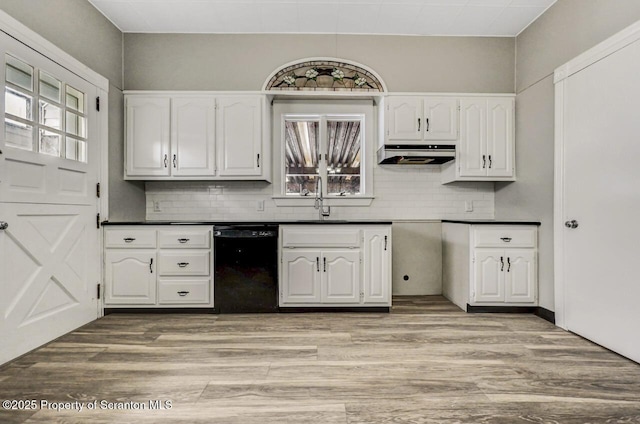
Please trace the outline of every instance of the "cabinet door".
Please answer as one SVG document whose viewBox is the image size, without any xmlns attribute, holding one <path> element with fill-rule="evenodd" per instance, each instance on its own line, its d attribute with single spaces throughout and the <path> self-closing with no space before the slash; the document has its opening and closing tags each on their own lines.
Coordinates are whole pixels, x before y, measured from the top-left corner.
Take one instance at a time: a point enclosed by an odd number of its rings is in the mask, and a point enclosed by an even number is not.
<svg viewBox="0 0 640 424">
<path fill-rule="evenodd" d="M 458 103 L 457 99 L 447 98 L 426 98 L 424 101 L 424 109 L 425 113 L 424 124 L 424 140 L 456 140 L 458 137 Z"/>
<path fill-rule="evenodd" d="M 360 302 L 360 250 L 349 250 L 347 251 L 327 251 L 323 252 L 321 265 L 322 269 L 321 299 L 322 303 L 351 303 L 356 304 Z"/>
<path fill-rule="evenodd" d="M 390 304 L 391 282 L 391 231 L 388 229 L 377 229 L 375 230 L 364 230 L 364 240 L 363 263 L 364 274 L 363 285 L 364 303 Z"/>
<path fill-rule="evenodd" d="M 487 176 L 508 177 L 513 176 L 514 123 L 514 99 L 488 99 L 487 153 Z"/>
<path fill-rule="evenodd" d="M 388 140 L 410 141 L 414 141 L 418 142 L 422 140 L 422 135 L 424 127 L 423 108 L 423 98 L 410 96 L 387 97 L 388 105 L 387 110 Z"/>
<path fill-rule="evenodd" d="M 509 249 L 505 251 L 506 260 L 505 271 L 505 301 L 516 303 L 530 303 L 535 302 L 536 296 L 536 275 L 535 250 L 531 249 L 524 249 L 520 250 L 514 249 Z"/>
<path fill-rule="evenodd" d="M 474 275 L 473 280 L 473 289 L 475 302 L 503 302 L 505 299 L 504 284 L 506 261 L 504 250 L 483 249 L 475 251 Z"/>
<path fill-rule="evenodd" d="M 243 97 L 222 97 L 218 98 L 217 121 L 217 140 L 218 172 L 220 176 L 252 176 L 261 175 L 263 166 L 262 157 L 262 98 L 258 96 L 247 96 Z"/>
<path fill-rule="evenodd" d="M 283 279 L 281 287 L 282 293 L 282 304 L 315 303 L 320 303 L 321 298 L 320 289 L 320 271 L 321 253 L 318 251 L 302 249 L 287 249 L 282 252 L 282 275 Z"/>
<path fill-rule="evenodd" d="M 486 100 L 478 99 L 462 99 L 460 102 L 460 140 L 457 152 L 457 158 L 460 176 L 486 176 L 488 163 L 487 144 L 486 140 L 487 134 L 487 104 Z"/>
<path fill-rule="evenodd" d="M 126 129 L 125 133 L 126 153 L 126 176 L 170 176 L 169 160 L 170 114 L 170 99 L 166 97 L 131 96 L 126 98 Z"/>
<path fill-rule="evenodd" d="M 171 121 L 172 125 L 171 138 L 171 173 L 175 176 L 213 176 L 215 172 L 215 98 L 173 98 L 171 108 Z"/>
<path fill-rule="evenodd" d="M 142 304 L 147 305 L 156 303 L 156 250 L 107 250 L 105 257 L 105 304 Z"/>
</svg>

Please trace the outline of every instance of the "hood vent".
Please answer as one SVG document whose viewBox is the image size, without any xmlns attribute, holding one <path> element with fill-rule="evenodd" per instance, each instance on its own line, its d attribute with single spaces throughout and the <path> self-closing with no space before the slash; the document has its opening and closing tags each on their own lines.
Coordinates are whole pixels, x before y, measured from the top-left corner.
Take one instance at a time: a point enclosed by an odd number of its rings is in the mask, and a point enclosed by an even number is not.
<svg viewBox="0 0 640 424">
<path fill-rule="evenodd" d="M 385 145 L 377 151 L 378 164 L 416 165 L 439 165 L 451 161 L 455 159 L 455 145 Z"/>
</svg>

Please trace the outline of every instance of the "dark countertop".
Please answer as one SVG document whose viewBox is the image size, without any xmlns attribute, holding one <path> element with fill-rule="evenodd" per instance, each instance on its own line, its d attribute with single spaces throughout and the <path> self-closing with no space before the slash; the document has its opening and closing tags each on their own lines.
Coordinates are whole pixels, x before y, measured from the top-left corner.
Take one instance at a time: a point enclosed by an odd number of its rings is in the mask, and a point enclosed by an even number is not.
<svg viewBox="0 0 640 424">
<path fill-rule="evenodd" d="M 314 220 L 301 220 L 299 221 L 195 221 L 191 222 L 169 221 L 145 221 L 131 222 L 109 221 L 103 221 L 100 225 L 107 226 L 116 225 L 120 226 L 135 225 L 220 225 L 218 226 L 227 225 L 306 225 L 391 225 L 393 221 L 383 220 L 326 220 L 322 221 Z"/>
<path fill-rule="evenodd" d="M 457 223 L 461 224 L 484 225 L 533 225 L 540 226 L 542 222 L 534 221 L 511 221 L 489 220 L 442 220 L 442 223 Z"/>
</svg>

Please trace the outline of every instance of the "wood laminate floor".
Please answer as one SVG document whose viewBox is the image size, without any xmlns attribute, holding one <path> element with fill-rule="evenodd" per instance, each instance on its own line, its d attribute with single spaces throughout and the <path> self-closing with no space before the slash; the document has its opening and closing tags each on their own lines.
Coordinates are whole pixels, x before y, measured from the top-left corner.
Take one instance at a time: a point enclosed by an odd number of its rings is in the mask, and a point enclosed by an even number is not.
<svg viewBox="0 0 640 424">
<path fill-rule="evenodd" d="M 335 313 L 228 315 L 109 315 L 0 368 L 0 400 L 15 399 L 55 402 L 80 402 L 83 411 L 43 409 L 16 411 L 0 408 L 0 423 L 213 423 L 217 424 L 292 423 L 300 424 L 457 423 L 640 423 L 640 366 L 583 339 L 558 328 L 536 316 L 504 314 L 466 314 L 441 297 L 404 297 L 395 299 L 392 313 Z M 149 400 L 171 401 L 171 409 L 150 409 Z M 146 408 L 115 410 L 116 406 Z M 97 400 L 96 410 L 87 409 Z"/>
</svg>

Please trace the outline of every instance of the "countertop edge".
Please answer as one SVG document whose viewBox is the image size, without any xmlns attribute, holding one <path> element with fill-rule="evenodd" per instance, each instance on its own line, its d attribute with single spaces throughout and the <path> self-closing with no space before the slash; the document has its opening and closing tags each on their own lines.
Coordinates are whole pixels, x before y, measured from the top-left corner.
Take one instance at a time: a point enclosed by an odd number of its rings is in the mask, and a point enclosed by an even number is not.
<svg viewBox="0 0 640 424">
<path fill-rule="evenodd" d="M 167 221 L 122 222 L 118 221 L 105 221 L 100 224 L 103 226 L 185 226 L 214 225 L 251 225 L 255 226 L 262 225 L 392 225 L 392 221 L 379 220 L 373 221 L 329 221 L 320 222 L 316 221 L 240 221 L 236 222 L 216 221 L 183 222 Z"/>
<path fill-rule="evenodd" d="M 481 221 L 465 220 L 443 220 L 440 222 L 445 223 L 467 224 L 470 225 L 528 225 L 541 226 L 541 222 L 537 221 L 501 221 L 495 220 L 497 221 L 485 220 Z"/>
</svg>

